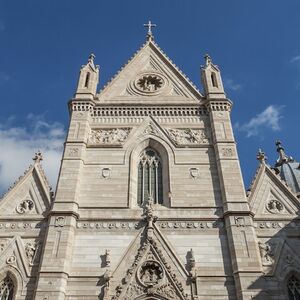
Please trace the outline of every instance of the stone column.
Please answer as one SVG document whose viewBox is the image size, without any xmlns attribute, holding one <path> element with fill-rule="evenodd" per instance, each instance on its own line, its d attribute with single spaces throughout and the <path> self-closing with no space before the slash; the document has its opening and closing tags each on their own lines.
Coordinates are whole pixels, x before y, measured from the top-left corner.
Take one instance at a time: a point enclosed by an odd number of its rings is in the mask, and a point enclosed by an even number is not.
<svg viewBox="0 0 300 300">
<path fill-rule="evenodd" d="M 257 291 L 252 285 L 262 274 L 258 246 L 253 224 L 253 220 L 246 197 L 236 146 L 232 130 L 230 116 L 231 102 L 224 97 L 224 99 L 209 99 L 207 102 L 211 124 L 213 140 L 221 189 L 223 204 L 224 216 L 232 264 L 237 296 L 238 299 L 252 299 L 252 295 L 256 295 Z"/>
<path fill-rule="evenodd" d="M 80 180 L 87 140 L 88 139 L 90 111 L 92 110 L 92 104 L 86 101 L 82 102 L 76 100 L 70 101 L 71 118 L 68 135 L 66 141 L 59 177 L 56 195 L 54 203 L 49 215 L 49 224 L 44 247 L 39 273 L 35 297 L 38 300 L 61 300 L 65 299 L 67 283 L 70 272 L 72 252 L 78 214 L 78 201 L 80 186 Z"/>
</svg>

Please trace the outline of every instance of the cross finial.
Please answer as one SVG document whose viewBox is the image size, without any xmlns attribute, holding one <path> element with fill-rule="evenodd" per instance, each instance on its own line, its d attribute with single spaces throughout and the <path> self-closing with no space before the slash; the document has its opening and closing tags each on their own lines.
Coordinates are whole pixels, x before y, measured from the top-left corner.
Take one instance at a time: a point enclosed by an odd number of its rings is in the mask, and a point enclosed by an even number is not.
<svg viewBox="0 0 300 300">
<path fill-rule="evenodd" d="M 151 22 L 149 19 L 148 23 L 143 25 L 144 27 L 148 27 L 147 38 L 149 39 L 153 38 L 152 29 L 152 27 L 156 27 L 158 25 L 151 23 Z"/>
<path fill-rule="evenodd" d="M 42 154 L 40 150 L 38 150 L 35 154 L 33 158 L 32 158 L 35 162 L 39 162 L 44 159 L 43 158 Z"/>
<path fill-rule="evenodd" d="M 262 163 L 264 163 L 267 159 L 266 154 L 265 156 L 265 152 L 264 152 L 260 149 L 259 148 L 257 155 L 257 160 L 258 160 Z"/>
</svg>

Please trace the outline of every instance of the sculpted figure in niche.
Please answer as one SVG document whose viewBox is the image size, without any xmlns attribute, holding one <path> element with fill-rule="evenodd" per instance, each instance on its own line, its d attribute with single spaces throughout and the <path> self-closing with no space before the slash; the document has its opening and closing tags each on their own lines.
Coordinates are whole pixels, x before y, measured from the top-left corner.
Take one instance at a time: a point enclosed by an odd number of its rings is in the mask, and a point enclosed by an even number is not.
<svg viewBox="0 0 300 300">
<path fill-rule="evenodd" d="M 35 243 L 30 242 L 26 244 L 25 249 L 26 254 L 28 258 L 30 264 L 33 264 L 36 251 L 37 247 Z"/>
<path fill-rule="evenodd" d="M 144 285 L 149 286 L 153 286 L 159 283 L 159 282 L 163 277 L 163 272 L 162 268 L 159 264 L 159 263 L 152 261 L 147 261 L 141 266 L 140 273 L 140 280 Z"/>
<path fill-rule="evenodd" d="M 273 256 L 274 256 L 272 252 L 271 247 L 267 244 L 265 244 L 261 242 L 258 243 L 259 247 L 260 253 L 262 260 L 262 264 L 266 266 L 274 264 L 273 263 Z"/>
</svg>

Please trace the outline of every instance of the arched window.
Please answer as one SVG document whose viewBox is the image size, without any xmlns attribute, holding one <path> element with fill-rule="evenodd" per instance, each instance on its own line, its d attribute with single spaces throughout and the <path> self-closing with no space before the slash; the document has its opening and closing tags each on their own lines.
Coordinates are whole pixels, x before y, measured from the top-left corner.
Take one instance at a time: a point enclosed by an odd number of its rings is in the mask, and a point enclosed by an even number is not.
<svg viewBox="0 0 300 300">
<path fill-rule="evenodd" d="M 287 283 L 288 293 L 289 300 L 300 300 L 300 282 L 293 274 L 289 279 Z"/>
<path fill-rule="evenodd" d="M 84 87 L 87 88 L 88 88 L 90 77 L 90 72 L 89 72 L 86 74 L 85 83 Z"/>
<path fill-rule="evenodd" d="M 2 281 L 0 284 L 0 300 L 12 300 L 14 295 L 14 285 L 12 279 L 8 276 L 6 276 Z"/>
<path fill-rule="evenodd" d="M 153 198 L 154 203 L 162 204 L 163 202 L 162 174 L 162 164 L 160 156 L 156 152 L 156 151 L 151 148 L 147 148 L 141 153 L 138 166 L 138 204 L 142 205 L 146 203 L 149 197 Z"/>
<path fill-rule="evenodd" d="M 212 86 L 214 87 L 218 87 L 217 80 L 215 72 L 212 72 L 211 75 Z"/>
</svg>

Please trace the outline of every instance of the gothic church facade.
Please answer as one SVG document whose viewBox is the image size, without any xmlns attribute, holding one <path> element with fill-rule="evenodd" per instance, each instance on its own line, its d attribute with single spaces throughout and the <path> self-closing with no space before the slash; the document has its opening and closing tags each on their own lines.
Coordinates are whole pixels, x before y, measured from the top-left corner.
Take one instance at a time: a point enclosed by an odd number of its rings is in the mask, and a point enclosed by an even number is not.
<svg viewBox="0 0 300 300">
<path fill-rule="evenodd" d="M 201 71 L 203 94 L 199 91 L 156 44 L 150 31 L 144 45 L 107 85 L 98 93 L 99 68 L 94 62 L 93 54 L 81 69 L 76 93 L 69 103 L 70 123 L 62 159 L 56 193 L 52 193 L 41 165 L 41 154 L 37 153 L 32 164 L 0 201 L 0 299 L 11 300 L 60 300 L 105 299 L 118 300 L 141 299 L 201 300 L 300 299 L 300 263 L 299 214 L 300 172 L 299 163 L 287 156 L 279 141 L 277 147 L 279 158 L 275 167 L 267 165 L 263 151 L 258 153 L 260 163 L 249 191 L 245 192 L 230 116 L 232 104 L 225 94 L 219 69 L 207 55 Z"/>
</svg>

